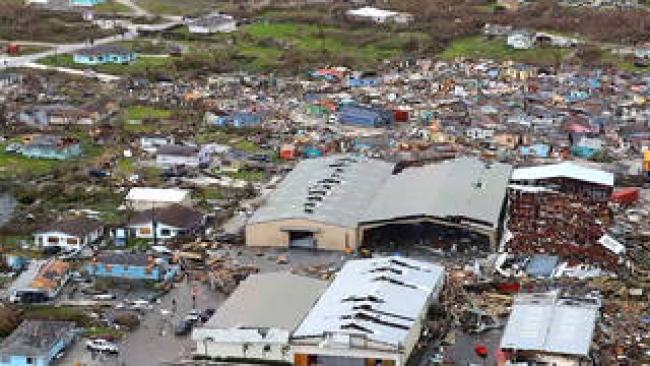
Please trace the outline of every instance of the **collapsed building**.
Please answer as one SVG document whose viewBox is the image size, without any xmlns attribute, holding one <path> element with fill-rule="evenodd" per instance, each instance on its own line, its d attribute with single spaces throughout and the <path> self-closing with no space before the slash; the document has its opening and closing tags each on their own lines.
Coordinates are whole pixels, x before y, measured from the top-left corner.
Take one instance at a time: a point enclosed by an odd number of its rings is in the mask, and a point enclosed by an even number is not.
<svg viewBox="0 0 650 366">
<path fill-rule="evenodd" d="M 510 252 L 521 254 L 544 253 L 555 254 L 578 263 L 591 261 L 600 264 L 615 265 L 626 248 L 607 234 L 607 228 L 612 225 L 613 215 L 608 203 L 613 189 L 614 179 L 611 173 L 584 167 L 572 163 L 566 162 L 558 164 L 515 169 L 508 190 L 508 207 L 507 232 L 503 237 Z"/>
<path fill-rule="evenodd" d="M 510 165 L 485 162 L 475 158 L 460 158 L 418 167 L 404 168 L 384 161 L 351 155 L 334 155 L 326 157 L 302 161 L 280 184 L 264 205 L 258 209 L 248 222 L 246 229 L 246 242 L 249 246 L 272 247 L 296 247 L 333 250 L 354 250 L 362 246 L 371 247 L 391 246 L 395 243 L 406 245 L 423 245 L 446 249 L 459 249 L 476 248 L 484 250 L 494 249 L 500 238 L 505 210 L 506 187 L 512 170 Z"/>
<path fill-rule="evenodd" d="M 516 297 L 501 342 L 500 347 L 506 357 L 505 366 L 532 365 L 584 366 L 594 364 L 592 354 L 592 346 L 601 303 L 599 299 L 586 297 L 582 298 L 562 296 L 556 291 L 547 293 L 521 294 Z"/>
</svg>

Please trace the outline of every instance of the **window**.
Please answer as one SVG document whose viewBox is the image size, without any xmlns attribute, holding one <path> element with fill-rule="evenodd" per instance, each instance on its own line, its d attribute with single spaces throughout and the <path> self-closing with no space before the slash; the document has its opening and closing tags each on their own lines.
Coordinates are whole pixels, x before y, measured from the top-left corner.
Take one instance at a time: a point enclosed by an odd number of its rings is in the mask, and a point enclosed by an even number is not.
<svg viewBox="0 0 650 366">
<path fill-rule="evenodd" d="M 168 229 L 161 229 L 160 233 L 162 237 L 163 236 L 169 236 L 171 235 L 171 231 Z"/>
<path fill-rule="evenodd" d="M 58 244 L 59 242 L 59 238 L 57 237 L 48 237 L 47 242 L 50 244 Z"/>
<path fill-rule="evenodd" d="M 79 243 L 79 239 L 77 238 L 68 238 L 67 240 L 67 244 L 70 245 L 78 245 Z"/>
<path fill-rule="evenodd" d="M 142 235 L 151 235 L 152 231 L 150 227 L 143 227 L 139 229 L 139 234 Z"/>
<path fill-rule="evenodd" d="M 33 361 L 35 361 L 33 357 L 26 357 L 26 364 L 31 365 L 32 365 L 36 362 Z"/>
</svg>

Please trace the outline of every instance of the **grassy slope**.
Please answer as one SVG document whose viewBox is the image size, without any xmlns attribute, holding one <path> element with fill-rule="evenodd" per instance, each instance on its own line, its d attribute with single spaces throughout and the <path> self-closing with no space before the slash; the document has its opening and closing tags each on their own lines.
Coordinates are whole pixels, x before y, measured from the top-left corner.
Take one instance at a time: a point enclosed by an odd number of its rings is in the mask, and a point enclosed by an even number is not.
<svg viewBox="0 0 650 366">
<path fill-rule="evenodd" d="M 127 13 L 131 12 L 131 8 L 115 1 L 110 0 L 106 2 L 97 5 L 92 8 L 94 12 L 101 13 Z"/>
<path fill-rule="evenodd" d="M 138 5 L 156 15 L 185 15 L 199 13 L 204 14 L 208 13 L 211 9 L 215 9 L 217 5 L 221 2 L 217 0 L 187 0 L 183 1 L 175 0 L 134 0 Z"/>
<path fill-rule="evenodd" d="M 460 57 L 482 58 L 503 61 L 509 60 L 528 63 L 541 64 L 554 64 L 558 57 L 563 58 L 567 56 L 571 51 L 567 49 L 549 48 L 536 48 L 529 50 L 516 50 L 507 46 L 504 39 L 499 39 L 489 40 L 481 36 L 476 36 L 457 40 L 453 42 L 445 51 L 441 53 L 440 57 L 448 60 Z"/>
</svg>

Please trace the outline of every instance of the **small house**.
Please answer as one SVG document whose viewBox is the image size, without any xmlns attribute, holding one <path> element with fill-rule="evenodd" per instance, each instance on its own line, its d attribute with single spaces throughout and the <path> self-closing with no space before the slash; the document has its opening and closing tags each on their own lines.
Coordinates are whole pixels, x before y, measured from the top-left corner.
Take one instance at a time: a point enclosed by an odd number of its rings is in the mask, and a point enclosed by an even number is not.
<svg viewBox="0 0 650 366">
<path fill-rule="evenodd" d="M 166 188 L 133 187 L 129 192 L 126 197 L 127 206 L 136 211 L 148 210 L 154 208 L 161 208 L 173 205 L 178 205 L 191 206 L 192 202 L 191 203 L 190 191 L 176 188 Z"/>
<path fill-rule="evenodd" d="M 102 235 L 104 227 L 100 221 L 83 216 L 78 216 L 59 220 L 47 225 L 41 229 L 34 233 L 34 242 L 39 247 L 57 247 L 61 248 L 65 251 L 70 252 L 77 250 L 98 240 Z"/>
<path fill-rule="evenodd" d="M 36 135 L 30 137 L 28 142 L 21 147 L 20 152 L 23 156 L 30 158 L 52 159 L 59 160 L 68 160 L 80 156 L 82 152 L 81 145 L 77 139 L 58 136 L 56 135 Z"/>
<path fill-rule="evenodd" d="M 5 72 L 0 72 L 0 88 L 6 88 L 14 86 L 19 84 L 22 83 L 23 78 L 21 74 Z"/>
<path fill-rule="evenodd" d="M 650 43 L 646 43 L 638 46 L 634 49 L 634 53 L 636 58 L 643 59 L 650 59 Z"/>
<path fill-rule="evenodd" d="M 105 3 L 107 1 L 105 0 L 70 0 L 70 4 L 71 6 L 84 7 L 90 7 Z"/>
<path fill-rule="evenodd" d="M 137 60 L 137 55 L 133 52 L 123 47 L 115 45 L 101 45 L 95 47 L 79 50 L 73 56 L 74 62 L 78 64 L 90 65 L 113 64 L 127 64 Z"/>
<path fill-rule="evenodd" d="M 530 49 L 534 47 L 534 38 L 533 34 L 527 31 L 523 31 L 515 31 L 509 34 L 507 38 L 507 45 L 515 49 L 519 50 L 523 50 Z"/>
<path fill-rule="evenodd" d="M 350 19 L 362 21 L 370 21 L 378 24 L 393 23 L 405 24 L 411 22 L 415 19 L 412 14 L 381 9 L 370 7 L 363 7 L 361 8 L 348 10 L 346 14 Z"/>
<path fill-rule="evenodd" d="M 233 16 L 223 14 L 211 14 L 198 19 L 193 19 L 187 22 L 188 29 L 190 33 L 199 34 L 227 33 L 236 31 L 237 27 L 237 23 Z"/>
<path fill-rule="evenodd" d="M 70 277 L 70 264 L 60 260 L 51 260 L 39 269 L 38 274 L 30 284 L 30 288 L 43 291 L 50 300 L 56 298 L 62 289 L 67 283 Z"/>
<path fill-rule="evenodd" d="M 75 335 L 75 323 L 67 321 L 39 320 L 24 320 L 0 345 L 0 366 L 24 366 L 28 365 L 39 366 L 46 366 L 53 365 L 57 355 L 63 351 L 74 341 Z"/>
<path fill-rule="evenodd" d="M 175 277 L 179 270 L 178 266 L 171 265 L 165 260 L 161 258 L 153 258 L 144 253 L 116 252 L 107 252 L 98 255 L 84 268 L 93 277 L 133 280 L 170 281 Z"/>
<path fill-rule="evenodd" d="M 140 137 L 140 147 L 145 151 L 151 154 L 155 154 L 159 147 L 170 145 L 174 144 L 174 139 L 172 136 L 156 135 L 146 135 Z"/>
<path fill-rule="evenodd" d="M 200 234 L 205 222 L 203 214 L 195 209 L 180 205 L 172 205 L 161 208 L 150 209 L 136 213 L 128 220 L 128 226 L 130 233 L 130 237 L 134 237 L 140 239 L 149 239 L 166 240 L 178 237 Z"/>
<path fill-rule="evenodd" d="M 205 114 L 205 122 L 219 126 L 224 126 L 240 128 L 241 127 L 256 127 L 262 123 L 262 116 L 258 113 L 242 111 L 236 111 L 227 113 L 217 114 L 209 112 Z"/>
<path fill-rule="evenodd" d="M 210 154 L 205 150 L 196 146 L 174 145 L 165 145 L 158 147 L 156 154 L 156 165 L 163 167 L 183 166 L 190 167 L 197 167 L 208 164 L 210 160 Z"/>
</svg>

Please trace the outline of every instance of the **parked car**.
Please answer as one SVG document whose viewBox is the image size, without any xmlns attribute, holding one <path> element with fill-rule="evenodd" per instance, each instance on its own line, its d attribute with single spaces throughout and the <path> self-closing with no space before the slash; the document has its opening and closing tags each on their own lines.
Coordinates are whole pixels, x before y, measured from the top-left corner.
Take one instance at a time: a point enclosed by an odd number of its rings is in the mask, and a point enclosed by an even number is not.
<svg viewBox="0 0 650 366">
<path fill-rule="evenodd" d="M 198 322 L 201 318 L 201 314 L 198 310 L 194 309 L 192 310 L 190 310 L 185 317 L 185 321 L 191 322 L 193 324 Z"/>
<path fill-rule="evenodd" d="M 103 339 L 93 339 L 86 342 L 86 349 L 93 350 L 99 352 L 103 352 L 115 354 L 120 353 L 117 345 L 113 343 Z"/>
<path fill-rule="evenodd" d="M 181 320 L 175 325 L 174 329 L 174 333 L 175 335 L 180 336 L 187 335 L 191 331 L 192 327 L 193 324 L 190 322 L 185 320 Z"/>
<path fill-rule="evenodd" d="M 153 308 L 153 305 L 148 301 L 143 299 L 139 299 L 133 301 L 129 304 L 131 309 L 136 310 L 149 310 Z"/>
<path fill-rule="evenodd" d="M 116 299 L 116 295 L 111 293 L 103 293 L 101 294 L 97 294 L 93 296 L 93 299 L 96 300 L 104 301 L 107 300 L 112 300 Z"/>
</svg>

